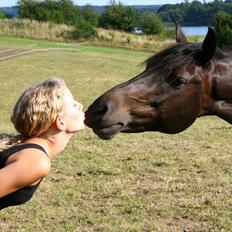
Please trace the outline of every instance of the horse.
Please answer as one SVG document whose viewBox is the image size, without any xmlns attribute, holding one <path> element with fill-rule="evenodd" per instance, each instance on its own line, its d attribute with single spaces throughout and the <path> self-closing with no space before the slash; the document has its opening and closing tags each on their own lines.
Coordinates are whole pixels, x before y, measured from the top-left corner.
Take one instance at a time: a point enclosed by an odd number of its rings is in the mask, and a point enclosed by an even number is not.
<svg viewBox="0 0 232 232">
<path fill-rule="evenodd" d="M 177 43 L 152 56 L 145 61 L 145 70 L 130 80 L 116 86 L 109 90 L 99 97 L 90 105 L 85 113 L 85 124 L 92 129 L 99 138 L 104 139 L 112 139 L 118 132 L 131 133 L 137 133 L 149 131 L 156 131 L 169 134 L 173 134 L 181 132 L 188 128 L 199 117 L 210 115 L 214 115 L 232 124 L 232 47 L 217 48 L 217 37 L 214 29 L 208 26 L 208 31 L 202 43 L 195 43 L 189 42 L 181 30 L 180 26 L 177 24 L 176 37 Z"/>
</svg>

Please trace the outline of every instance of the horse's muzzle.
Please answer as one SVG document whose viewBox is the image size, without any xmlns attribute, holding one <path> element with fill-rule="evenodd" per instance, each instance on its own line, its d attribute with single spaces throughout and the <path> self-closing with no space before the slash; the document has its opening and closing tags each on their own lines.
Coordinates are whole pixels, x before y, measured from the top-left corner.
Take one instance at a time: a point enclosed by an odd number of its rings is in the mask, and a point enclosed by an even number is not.
<svg viewBox="0 0 232 232">
<path fill-rule="evenodd" d="M 124 125 L 120 123 L 119 124 L 111 126 L 111 127 L 99 129 L 93 129 L 93 132 L 100 138 L 105 140 L 109 140 L 111 139 L 118 133 L 122 130 Z"/>
</svg>

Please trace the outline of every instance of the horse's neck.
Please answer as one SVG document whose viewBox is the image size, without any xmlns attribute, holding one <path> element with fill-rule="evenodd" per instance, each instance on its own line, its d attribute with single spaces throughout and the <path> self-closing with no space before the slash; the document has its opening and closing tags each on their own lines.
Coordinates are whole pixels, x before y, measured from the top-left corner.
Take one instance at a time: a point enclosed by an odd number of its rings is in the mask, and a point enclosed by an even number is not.
<svg viewBox="0 0 232 232">
<path fill-rule="evenodd" d="M 213 90 L 212 95 L 214 96 L 215 100 L 225 100 L 231 102 L 232 102 L 232 54 L 232 49 L 226 49 L 225 51 L 221 51 L 224 56 L 216 56 L 216 58 L 214 62 L 214 68 L 212 74 L 212 84 Z"/>
</svg>

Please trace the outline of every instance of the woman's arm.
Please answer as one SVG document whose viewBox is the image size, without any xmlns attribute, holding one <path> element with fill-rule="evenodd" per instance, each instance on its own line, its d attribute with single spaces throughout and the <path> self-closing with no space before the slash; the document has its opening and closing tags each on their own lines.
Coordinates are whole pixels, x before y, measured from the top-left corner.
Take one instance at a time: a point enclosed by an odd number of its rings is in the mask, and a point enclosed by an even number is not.
<svg viewBox="0 0 232 232">
<path fill-rule="evenodd" d="M 35 149 L 31 148 L 27 149 L 21 151 L 14 154 L 14 160 L 4 168 L 0 169 L 0 198 L 9 194 L 16 191 L 21 188 L 32 185 L 45 176 L 49 173 L 50 169 L 50 160 L 46 157 L 42 151 Z"/>
</svg>

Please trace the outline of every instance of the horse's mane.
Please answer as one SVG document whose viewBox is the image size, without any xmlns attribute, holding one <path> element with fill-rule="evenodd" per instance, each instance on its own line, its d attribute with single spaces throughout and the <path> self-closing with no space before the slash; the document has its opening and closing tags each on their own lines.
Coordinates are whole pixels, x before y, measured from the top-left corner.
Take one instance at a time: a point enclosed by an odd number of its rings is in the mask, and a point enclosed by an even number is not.
<svg viewBox="0 0 232 232">
<path fill-rule="evenodd" d="M 219 49 L 217 49 L 216 56 L 215 54 L 216 58 L 219 58 L 217 59 L 231 58 L 232 56 L 232 46 L 225 46 L 227 47 L 223 47 Z"/>
<path fill-rule="evenodd" d="M 187 43 L 185 44 L 177 44 L 166 49 L 152 56 L 145 61 L 146 67 L 147 69 L 154 68 L 157 70 L 162 69 L 168 71 L 175 69 L 177 67 L 185 65 L 191 65 L 196 64 L 196 60 L 195 58 L 196 54 L 200 52 L 201 48 L 201 44 L 191 43 Z"/>
<path fill-rule="evenodd" d="M 186 65 L 184 66 L 198 65 L 199 60 L 196 58 L 200 56 L 199 55 L 202 47 L 202 43 L 186 43 L 182 44 L 176 44 L 154 55 L 147 59 L 144 63 L 146 66 L 147 70 L 152 68 L 153 69 L 167 73 L 174 72 L 172 71 L 181 66 Z M 223 59 L 227 57 L 227 56 L 231 54 L 232 47 L 228 47 L 226 48 L 216 49 L 215 56 L 218 59 Z"/>
</svg>

